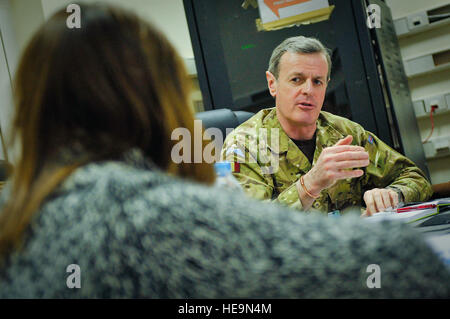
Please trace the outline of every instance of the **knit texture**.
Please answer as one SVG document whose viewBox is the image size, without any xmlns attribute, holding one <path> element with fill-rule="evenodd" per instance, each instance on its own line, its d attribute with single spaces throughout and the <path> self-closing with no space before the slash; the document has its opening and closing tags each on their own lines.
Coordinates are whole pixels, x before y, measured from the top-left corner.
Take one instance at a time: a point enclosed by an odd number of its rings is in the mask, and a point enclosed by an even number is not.
<svg viewBox="0 0 450 319">
<path fill-rule="evenodd" d="M 168 176 L 146 161 L 139 151 L 134 150 L 126 155 L 123 160 L 92 163 L 76 170 L 42 206 L 29 227 L 23 249 L 11 255 L 6 267 L 0 271 L 0 298 L 413 298 L 450 297 L 450 273 L 426 244 L 419 233 L 407 225 L 385 222 L 374 224 L 354 216 L 335 218 L 307 215 L 283 207 L 251 200 L 244 195 L 215 187 L 207 187 Z M 68 288 L 66 281 L 71 274 L 65 271 L 70 263 L 79 265 L 81 272 L 81 288 Z M 368 288 L 366 281 L 371 274 L 366 268 L 371 264 L 379 265 L 381 273 L 381 288 Z M 9 184 L 2 193 L 1 205 L 9 195 Z"/>
</svg>

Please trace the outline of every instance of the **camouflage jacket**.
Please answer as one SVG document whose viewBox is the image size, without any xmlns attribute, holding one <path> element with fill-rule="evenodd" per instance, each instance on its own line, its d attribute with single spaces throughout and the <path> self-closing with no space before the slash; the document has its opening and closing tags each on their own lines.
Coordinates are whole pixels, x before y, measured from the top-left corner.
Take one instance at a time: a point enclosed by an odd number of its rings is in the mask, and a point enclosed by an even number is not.
<svg viewBox="0 0 450 319">
<path fill-rule="evenodd" d="M 360 145 L 368 151 L 370 158 L 369 167 L 363 168 L 365 174 L 358 178 L 340 180 L 331 187 L 322 191 L 319 198 L 314 201 L 311 209 L 323 212 L 333 211 L 337 209 L 342 210 L 349 207 L 361 207 L 365 205 L 363 197 L 365 191 L 375 188 L 395 188 L 401 191 L 405 202 L 427 200 L 432 194 L 431 186 L 424 174 L 414 163 L 388 146 L 373 134 L 363 129 L 361 125 L 344 118 L 322 111 L 317 121 L 316 147 L 312 165 L 302 152 L 283 130 L 277 118 L 275 108 L 270 108 L 259 112 L 228 135 L 224 143 L 221 154 L 221 159 L 233 162 L 233 173 L 243 187 L 247 194 L 256 199 L 275 201 L 302 211 L 302 206 L 295 183 L 302 175 L 307 173 L 316 162 L 322 150 L 335 144 L 341 139 L 348 135 L 353 135 L 353 145 Z"/>
</svg>

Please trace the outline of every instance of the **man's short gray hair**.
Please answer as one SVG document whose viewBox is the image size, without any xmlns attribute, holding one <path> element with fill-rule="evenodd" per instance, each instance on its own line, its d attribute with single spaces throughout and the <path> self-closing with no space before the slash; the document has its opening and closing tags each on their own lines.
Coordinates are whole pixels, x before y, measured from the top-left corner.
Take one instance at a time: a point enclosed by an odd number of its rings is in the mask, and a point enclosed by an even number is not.
<svg viewBox="0 0 450 319">
<path fill-rule="evenodd" d="M 285 52 L 298 53 L 310 54 L 311 53 L 322 53 L 326 58 L 328 66 L 328 70 L 327 79 L 331 78 L 330 77 L 331 69 L 331 51 L 327 48 L 316 38 L 300 36 L 286 38 L 282 43 L 277 46 L 272 53 L 269 63 L 269 67 L 268 71 L 274 75 L 276 79 L 278 79 L 279 73 L 279 63 L 282 56 Z"/>
</svg>

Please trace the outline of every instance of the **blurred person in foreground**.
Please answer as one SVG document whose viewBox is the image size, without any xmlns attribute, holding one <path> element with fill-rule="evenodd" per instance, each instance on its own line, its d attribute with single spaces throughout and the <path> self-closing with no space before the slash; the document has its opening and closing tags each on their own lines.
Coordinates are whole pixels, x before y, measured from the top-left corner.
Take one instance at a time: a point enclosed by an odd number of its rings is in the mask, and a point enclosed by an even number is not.
<svg viewBox="0 0 450 319">
<path fill-rule="evenodd" d="M 0 298 L 295 298 L 450 297 L 449 272 L 420 236 L 407 226 L 398 224 L 367 225 L 358 217 L 347 216 L 336 221 L 291 213 L 288 209 L 247 199 L 244 195 L 235 194 L 209 186 L 214 180 L 214 172 L 208 164 L 174 164 L 171 160 L 171 130 L 181 126 L 193 131 L 193 118 L 188 103 L 187 77 L 182 61 L 163 35 L 131 13 L 109 6 L 81 5 L 82 29 L 67 29 L 65 10 L 59 11 L 42 26 L 25 49 L 15 80 L 16 111 L 13 131 L 22 149 L 10 181 L 1 194 L 0 235 Z M 381 272 L 381 288 L 369 289 L 367 267 L 372 264 L 379 265 Z"/>
</svg>

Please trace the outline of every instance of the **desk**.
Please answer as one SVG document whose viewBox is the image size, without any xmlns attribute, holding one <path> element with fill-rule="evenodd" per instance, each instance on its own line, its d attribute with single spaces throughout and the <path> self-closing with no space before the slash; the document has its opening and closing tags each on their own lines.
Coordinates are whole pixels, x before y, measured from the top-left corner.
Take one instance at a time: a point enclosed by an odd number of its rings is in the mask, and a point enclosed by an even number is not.
<svg viewBox="0 0 450 319">
<path fill-rule="evenodd" d="M 450 211 L 446 211 L 434 216 L 429 217 L 419 222 L 413 226 L 421 232 L 425 234 L 450 234 Z"/>
<path fill-rule="evenodd" d="M 436 199 L 440 198 L 449 197 L 450 195 L 450 181 L 448 182 L 443 183 L 439 184 L 436 184 L 432 185 L 433 192 L 433 196 L 432 199 Z"/>
<path fill-rule="evenodd" d="M 439 208 L 439 212 L 437 215 L 437 208 L 431 208 L 420 210 L 400 213 L 394 212 L 382 212 L 366 218 L 368 222 L 378 222 L 384 220 L 403 222 L 409 225 L 420 232 L 425 240 L 436 253 L 450 269 L 450 205 L 444 205 Z M 450 202 L 450 197 L 449 197 L 432 200 L 432 201 L 416 205 L 432 204 L 445 203 Z M 427 216 L 429 217 L 420 217 L 422 216 Z M 434 213 L 434 215 L 429 215 Z"/>
<path fill-rule="evenodd" d="M 443 234 L 450 231 L 450 206 L 445 206 L 441 208 L 441 209 L 439 214 L 428 217 L 412 223 L 410 224 L 415 227 L 420 231 L 424 233 L 441 232 L 439 233 Z M 450 197 L 441 198 L 435 199 L 431 202 L 439 201 L 443 201 L 450 202 Z"/>
</svg>

